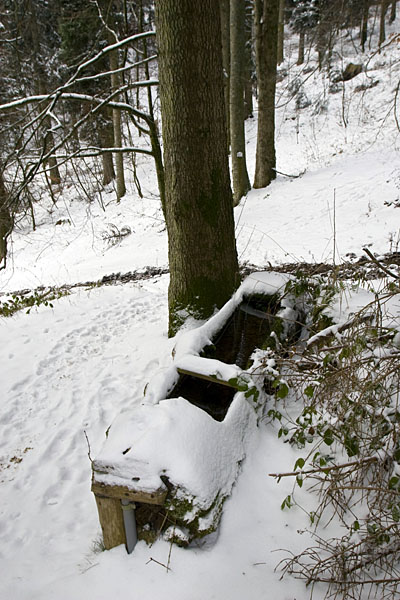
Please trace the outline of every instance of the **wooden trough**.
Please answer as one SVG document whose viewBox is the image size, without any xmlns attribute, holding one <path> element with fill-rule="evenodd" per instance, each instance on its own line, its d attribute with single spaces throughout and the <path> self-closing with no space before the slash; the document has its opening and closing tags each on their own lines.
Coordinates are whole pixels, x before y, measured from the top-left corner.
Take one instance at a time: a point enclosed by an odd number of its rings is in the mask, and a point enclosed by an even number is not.
<svg viewBox="0 0 400 600">
<path fill-rule="evenodd" d="M 159 478 L 159 487 L 144 491 L 132 485 L 132 481 L 139 478 L 132 477 L 128 485 L 117 485 L 109 475 L 112 470 L 112 465 L 104 470 L 98 468 L 94 460 L 93 465 L 92 490 L 95 496 L 105 548 L 110 549 L 121 544 L 125 544 L 129 553 L 133 549 L 124 514 L 126 507 L 135 509 L 134 517 L 138 525 L 138 537 L 150 542 L 155 540 L 168 524 L 168 512 L 165 507 L 171 491 L 167 478 Z M 275 289 L 273 294 L 256 294 L 244 298 L 230 311 L 224 323 L 218 327 L 211 344 L 206 344 L 199 353 L 202 360 L 223 363 L 228 367 L 237 366 L 238 371 L 248 368 L 250 357 L 255 348 L 263 346 L 271 337 L 271 332 L 276 322 L 276 314 L 280 306 L 281 295 L 277 294 Z M 182 398 L 205 411 L 217 421 L 223 422 L 238 389 L 243 389 L 236 378 L 226 378 L 205 372 L 178 362 L 175 367 L 176 377 L 175 385 L 163 398 Z"/>
<path fill-rule="evenodd" d="M 102 531 L 104 546 L 107 550 L 124 543 L 129 553 L 133 550 L 134 545 L 129 540 L 125 511 L 127 507 L 133 507 L 136 521 L 136 537 L 150 543 L 154 541 L 169 523 L 167 513 L 164 506 L 170 492 L 168 478 L 160 481 L 160 487 L 151 492 L 132 488 L 127 486 L 111 484 L 97 480 L 105 474 L 97 469 L 94 461 L 91 491 L 94 493 Z M 177 371 L 180 376 L 178 383 L 174 388 L 174 392 L 180 395 L 179 386 L 182 378 L 188 392 L 194 383 L 194 389 L 198 388 L 200 393 L 193 394 L 189 393 L 190 403 L 202 408 L 218 421 L 222 421 L 240 384 L 215 378 L 201 373 L 177 367 Z M 211 400 L 208 404 L 201 401 L 201 391 L 207 391 L 209 400 L 211 388 L 214 401 L 220 394 L 221 404 L 218 408 Z M 225 389 L 229 395 L 224 396 Z"/>
<path fill-rule="evenodd" d="M 124 543 L 128 548 L 123 512 L 123 501 L 127 501 L 135 504 L 135 518 L 137 519 L 142 505 L 154 507 L 162 507 L 165 501 L 168 491 L 167 489 L 160 489 L 153 492 L 145 492 L 138 490 L 132 490 L 125 486 L 111 485 L 97 482 L 93 476 L 91 489 L 95 496 L 103 538 L 104 546 L 107 550 Z M 132 549 L 127 548 L 129 552 Z"/>
</svg>

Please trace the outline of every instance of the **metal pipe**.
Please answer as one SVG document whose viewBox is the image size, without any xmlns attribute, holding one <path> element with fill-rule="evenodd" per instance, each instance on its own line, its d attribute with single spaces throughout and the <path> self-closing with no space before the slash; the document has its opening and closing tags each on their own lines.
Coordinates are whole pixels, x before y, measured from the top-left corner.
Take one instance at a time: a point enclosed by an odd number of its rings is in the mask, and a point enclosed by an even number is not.
<svg viewBox="0 0 400 600">
<path fill-rule="evenodd" d="M 126 548 L 129 555 L 132 552 L 137 542 L 137 534 L 135 512 L 136 505 L 128 500 L 122 499 L 121 504 L 123 515 L 124 524 L 126 541 Z"/>
</svg>

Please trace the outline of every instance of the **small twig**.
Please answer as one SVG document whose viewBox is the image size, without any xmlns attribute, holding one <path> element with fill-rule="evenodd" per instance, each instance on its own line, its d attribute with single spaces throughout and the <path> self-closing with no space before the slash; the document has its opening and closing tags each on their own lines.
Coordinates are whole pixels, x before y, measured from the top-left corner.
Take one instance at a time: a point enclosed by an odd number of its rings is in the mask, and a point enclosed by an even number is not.
<svg viewBox="0 0 400 600">
<path fill-rule="evenodd" d="M 171 570 L 170 567 L 156 560 L 151 557 L 150 558 L 146 564 L 149 564 L 150 562 L 154 562 L 159 565 L 163 567 L 168 571 Z"/>
<path fill-rule="evenodd" d="M 382 493 L 385 494 L 389 493 L 399 495 L 400 491 L 399 490 L 382 488 L 378 487 L 368 486 L 337 486 L 331 489 L 334 491 L 339 490 L 356 490 L 373 491 L 377 491 Z"/>
<path fill-rule="evenodd" d="M 88 457 L 91 463 L 93 463 L 93 459 L 91 457 L 91 449 L 88 437 L 85 429 L 84 432 L 83 430 L 87 442 L 88 450 Z"/>
<path fill-rule="evenodd" d="M 400 131 L 400 124 L 397 115 L 397 100 L 399 92 L 400 86 L 400 79 L 396 88 L 395 96 L 394 101 L 394 116 L 398 130 Z"/>
<path fill-rule="evenodd" d="M 96 566 L 100 565 L 98 564 L 100 563 L 93 563 L 95 564 L 91 564 L 90 566 L 80 572 L 83 574 L 85 573 Z"/>
<path fill-rule="evenodd" d="M 388 275 L 396 279 L 400 279 L 400 276 L 394 273 L 388 269 L 379 261 L 375 258 L 368 248 L 363 248 L 363 250 L 369 257 L 373 263 L 377 265 L 380 269 Z"/>
<path fill-rule="evenodd" d="M 340 325 L 333 325 L 326 328 L 309 338 L 307 342 L 307 347 L 309 348 L 319 341 L 324 340 L 331 336 L 342 333 L 353 326 L 373 320 L 373 315 L 369 314 L 363 315 L 356 314 L 353 318 L 346 322 Z"/>
<path fill-rule="evenodd" d="M 163 518 L 163 520 L 160 527 L 159 527 L 156 538 L 150 545 L 150 547 L 152 547 L 157 539 L 159 538 L 166 522 L 167 522 L 168 518 L 168 514 L 166 513 Z"/>
<path fill-rule="evenodd" d="M 173 543 L 172 539 L 171 539 L 169 551 L 168 555 L 167 566 L 167 571 L 170 570 L 170 565 L 172 550 Z M 174 529 L 173 536 L 175 533 L 175 526 Z"/>
<path fill-rule="evenodd" d="M 395 583 L 400 582 L 400 578 L 398 577 L 396 578 L 360 580 L 359 581 L 331 579 L 327 578 L 310 577 L 309 582 L 313 581 L 314 582 L 320 582 L 329 583 L 337 585 L 361 585 L 376 584 L 376 585 L 380 584 Z"/>
<path fill-rule="evenodd" d="M 336 188 L 334 188 L 333 193 L 333 263 L 334 269 L 336 266 Z M 343 120 L 345 124 L 345 118 L 343 115 Z M 343 86 L 343 91 L 344 89 L 344 84 Z"/>
<path fill-rule="evenodd" d="M 306 171 L 306 169 L 305 169 L 298 174 L 296 175 L 292 174 L 288 174 L 281 172 L 276 169 L 272 169 L 278 174 L 286 177 L 293 178 L 298 178 L 302 176 Z"/>
<path fill-rule="evenodd" d="M 358 466 L 366 463 L 373 462 L 377 462 L 378 458 L 374 457 L 370 457 L 360 461 L 361 460 L 354 461 L 339 465 L 335 465 L 327 467 L 321 467 L 316 469 L 312 469 L 305 471 L 295 471 L 284 473 L 270 473 L 269 476 L 277 478 L 292 476 L 296 476 L 300 474 L 305 475 L 324 472 L 329 472 L 333 470 L 338 470 L 349 467 Z"/>
</svg>

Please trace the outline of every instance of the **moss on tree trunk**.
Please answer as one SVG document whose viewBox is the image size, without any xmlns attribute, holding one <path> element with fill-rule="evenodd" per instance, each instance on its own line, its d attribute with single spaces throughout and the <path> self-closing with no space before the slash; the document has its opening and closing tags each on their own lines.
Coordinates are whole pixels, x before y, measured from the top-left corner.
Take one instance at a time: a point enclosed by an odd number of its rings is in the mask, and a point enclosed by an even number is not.
<svg viewBox="0 0 400 600">
<path fill-rule="evenodd" d="M 157 38 L 159 53 L 159 71 L 164 149 L 165 187 L 165 212 L 168 235 L 170 271 L 169 306 L 169 333 L 173 335 L 189 315 L 199 318 L 208 318 L 216 307 L 221 307 L 231 295 L 237 283 L 238 266 L 234 232 L 234 223 L 227 153 L 226 127 L 223 80 L 219 5 L 213 0 L 205 0 L 200 3 L 196 0 L 164 0 L 156 3 Z"/>
</svg>

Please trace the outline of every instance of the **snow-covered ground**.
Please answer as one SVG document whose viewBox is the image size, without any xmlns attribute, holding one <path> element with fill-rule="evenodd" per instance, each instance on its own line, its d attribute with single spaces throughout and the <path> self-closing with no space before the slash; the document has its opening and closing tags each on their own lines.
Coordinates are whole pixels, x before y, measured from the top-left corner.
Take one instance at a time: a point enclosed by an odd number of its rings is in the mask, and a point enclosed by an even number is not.
<svg viewBox="0 0 400 600">
<path fill-rule="evenodd" d="M 287 548 L 296 553 L 309 544 L 307 515 L 297 507 L 282 512 L 280 503 L 292 491 L 292 482 L 284 480 L 278 485 L 267 473 L 291 470 L 296 459 L 293 449 L 279 441 L 272 426 L 263 421 L 252 434 L 237 483 L 226 504 L 218 536 L 184 550 L 159 540 L 151 548 L 140 542 L 129 557 L 122 546 L 106 552 L 99 552 L 100 530 L 94 498 L 90 490 L 91 469 L 85 432 L 92 457 L 98 454 L 106 430 L 118 413 L 139 403 L 147 383 L 165 369 L 175 342 L 167 338 L 167 274 L 144 281 L 75 291 L 52 304 L 0 320 L 0 425 L 0 519 L 1 598 L 16 600 L 102 600 L 110 597 L 146 600 L 160 596 L 176 600 L 260 599 L 270 595 L 280 600 L 304 600 L 309 594 L 302 582 L 286 578 L 282 582 L 274 569 Z M 252 190 L 235 211 L 239 261 L 265 266 L 298 261 L 345 261 L 350 253 L 360 257 L 364 245 L 379 254 L 400 249 L 400 137 L 394 116 L 394 98 L 400 75 L 400 50 L 396 41 L 367 61 L 367 55 L 355 56 L 352 44 L 341 47 L 338 67 L 350 60 L 367 65 L 367 72 L 346 83 L 344 91 L 329 93 L 329 82 L 317 72 L 305 74 L 304 94 L 311 103 L 297 111 L 294 99 L 288 102 L 287 86 L 302 70 L 294 65 L 296 50 L 283 66 L 289 73 L 278 87 L 277 146 L 279 177 L 265 190 Z M 49 198 L 36 207 L 37 229 L 33 233 L 28 219 L 20 222 L 12 240 L 12 257 L 5 271 L 0 272 L 0 291 L 101 279 L 103 275 L 155 266 L 167 266 L 167 240 L 159 202 L 155 196 L 154 172 L 147 159 L 140 158 L 138 173 L 145 198 L 140 199 L 129 181 L 130 193 L 117 205 L 112 190 L 102 195 L 102 202 L 79 200 L 73 187 L 59 191 L 56 210 Z M 247 131 L 249 171 L 253 170 L 257 119 L 249 120 Z M 113 246 L 103 235 L 113 227 L 130 227 L 132 233 Z M 311 500 L 303 489 L 295 493 L 310 508 Z M 380 82 L 370 89 L 354 91 L 372 79 Z M 323 597 L 324 589 L 316 589 L 313 598 Z"/>
</svg>

